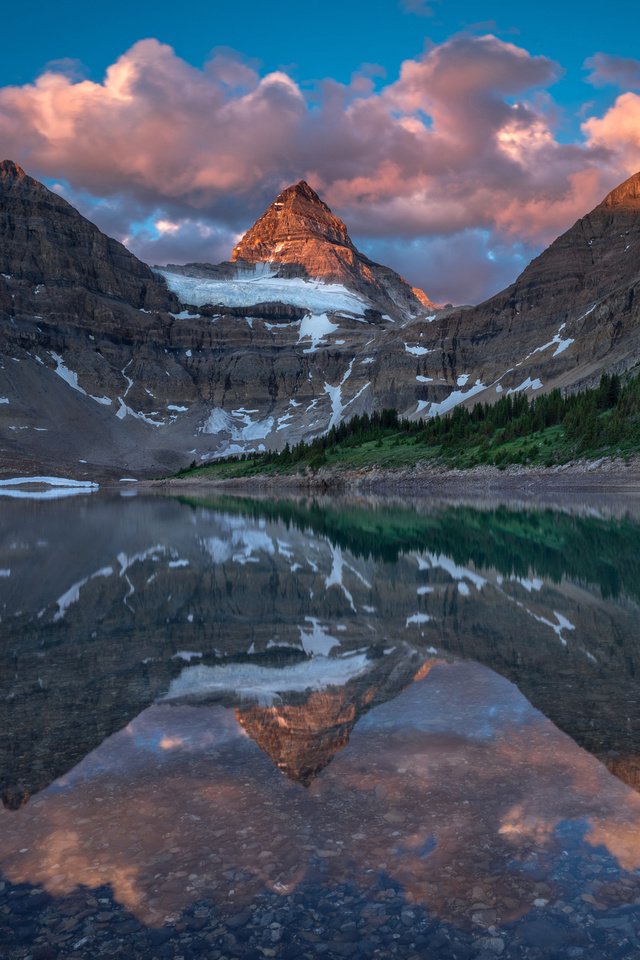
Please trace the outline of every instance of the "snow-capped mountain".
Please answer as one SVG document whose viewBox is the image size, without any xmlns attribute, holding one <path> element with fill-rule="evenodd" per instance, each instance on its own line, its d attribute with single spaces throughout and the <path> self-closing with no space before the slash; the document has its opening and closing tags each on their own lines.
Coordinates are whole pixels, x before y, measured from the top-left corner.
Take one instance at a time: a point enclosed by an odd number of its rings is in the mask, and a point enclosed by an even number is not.
<svg viewBox="0 0 640 960">
<path fill-rule="evenodd" d="M 531 264 L 512 287 L 476 308 L 440 310 L 393 271 L 369 260 L 355 248 L 344 225 L 304 181 L 284 190 L 235 248 L 229 263 L 149 268 L 14 164 L 0 163 L 0 473 L 61 473 L 80 478 L 168 473 L 195 460 L 282 446 L 312 437 L 356 413 L 392 406 L 405 416 L 431 416 L 448 412 L 458 404 L 497 399 L 503 392 L 574 388 L 595 382 L 604 370 L 622 371 L 635 366 L 640 350 L 637 297 L 640 243 L 640 174 L 623 184 Z"/>
</svg>

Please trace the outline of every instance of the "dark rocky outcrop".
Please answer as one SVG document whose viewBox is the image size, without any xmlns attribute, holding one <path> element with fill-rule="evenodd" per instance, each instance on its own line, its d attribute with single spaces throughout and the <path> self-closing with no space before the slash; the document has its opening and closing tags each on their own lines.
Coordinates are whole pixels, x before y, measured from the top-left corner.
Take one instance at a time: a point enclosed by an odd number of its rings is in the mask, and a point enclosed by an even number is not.
<svg viewBox="0 0 640 960">
<path fill-rule="evenodd" d="M 88 294 L 118 301 L 136 309 L 165 310 L 177 308 L 177 302 L 152 270 L 133 255 L 119 242 L 107 236 L 81 215 L 65 200 L 28 175 L 11 160 L 0 161 L 0 273 L 16 280 L 43 287 L 38 294 L 45 303 L 51 288 L 78 289 Z"/>
</svg>

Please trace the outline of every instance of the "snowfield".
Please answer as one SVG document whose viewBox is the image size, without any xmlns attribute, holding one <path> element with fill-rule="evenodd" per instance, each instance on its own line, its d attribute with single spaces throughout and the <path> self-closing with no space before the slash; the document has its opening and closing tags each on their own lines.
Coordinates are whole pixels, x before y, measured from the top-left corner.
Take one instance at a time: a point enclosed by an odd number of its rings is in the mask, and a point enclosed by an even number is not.
<svg viewBox="0 0 640 960">
<path fill-rule="evenodd" d="M 240 271 L 235 279 L 219 280 L 176 274 L 166 270 L 157 271 L 165 280 L 170 290 L 176 294 L 183 303 L 196 306 L 223 304 L 230 307 L 248 307 L 265 302 L 277 302 L 306 309 L 317 315 L 336 312 L 351 314 L 356 318 L 362 317 L 370 304 L 340 284 L 323 283 L 317 280 L 305 280 L 301 278 L 279 278 L 275 276 L 276 270 L 258 270 L 252 271 Z"/>
</svg>

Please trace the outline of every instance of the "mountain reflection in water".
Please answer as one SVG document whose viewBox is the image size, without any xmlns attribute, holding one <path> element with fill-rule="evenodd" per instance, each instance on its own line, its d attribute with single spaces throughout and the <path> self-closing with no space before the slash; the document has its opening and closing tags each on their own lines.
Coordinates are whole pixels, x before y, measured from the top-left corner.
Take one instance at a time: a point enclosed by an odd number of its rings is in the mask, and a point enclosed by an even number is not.
<svg viewBox="0 0 640 960">
<path fill-rule="evenodd" d="M 604 767 L 531 707 L 512 684 L 476 663 L 436 664 L 426 676 L 362 718 L 352 733 L 349 744 L 307 789 L 281 776 L 230 707 L 160 705 L 149 708 L 17 815 L 4 814 L 1 862 L 4 875 L 14 883 L 36 883 L 56 896 L 109 882 L 117 899 L 145 923 L 158 923 L 179 912 L 204 892 L 222 906 L 245 904 L 263 888 L 289 893 L 320 873 L 329 886 L 350 881 L 368 888 L 383 872 L 401 885 L 409 902 L 422 904 L 444 919 L 465 924 L 477 912 L 492 922 L 507 923 L 529 911 L 536 898 L 572 898 L 584 880 L 585 865 L 598 861 L 631 875 L 640 865 L 640 797 L 609 774 Z M 599 892 L 605 906 L 617 887 Z M 231 870 L 236 881 L 233 895 L 225 878 Z"/>
<path fill-rule="evenodd" d="M 638 709 L 640 524 L 632 517 L 467 506 L 253 501 L 226 497 L 207 502 L 146 497 L 122 499 L 96 496 L 84 502 L 16 503 L 0 524 L 0 724 L 6 735 L 0 741 L 0 867 L 8 903 L 24 889 L 43 890 L 63 905 L 83 890 L 109 893 L 143 927 L 158 927 L 208 903 L 221 917 L 256 908 L 261 896 L 309 910 L 340 890 L 340 911 L 359 904 L 358 935 L 389 956 L 436 923 L 461 931 L 517 930 L 504 956 L 528 956 L 547 936 L 554 949 L 589 950 L 616 936 L 616 957 L 638 946 L 635 903 L 640 901 L 640 794 Z M 403 910 L 399 934 L 380 918 Z M 228 930 L 216 941 L 219 957 L 231 949 Z M 449 956 L 475 956 L 471 941 Z M 536 928 L 541 910 L 555 934 Z M 293 920 L 290 938 L 298 945 L 300 932 Z"/>
</svg>

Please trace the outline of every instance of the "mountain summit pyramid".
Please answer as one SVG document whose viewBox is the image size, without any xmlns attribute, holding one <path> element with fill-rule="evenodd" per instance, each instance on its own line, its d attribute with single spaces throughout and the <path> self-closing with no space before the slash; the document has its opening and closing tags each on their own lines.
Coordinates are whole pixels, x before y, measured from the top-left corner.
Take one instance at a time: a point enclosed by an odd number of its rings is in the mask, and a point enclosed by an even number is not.
<svg viewBox="0 0 640 960">
<path fill-rule="evenodd" d="M 346 227 L 305 181 L 301 181 L 284 189 L 233 250 L 232 260 L 244 259 L 253 262 L 274 261 L 285 258 L 290 263 L 294 256 L 303 253 L 306 245 L 315 242 L 325 243 L 335 246 L 340 252 L 344 248 L 355 255 L 356 251 L 348 235 Z"/>
<path fill-rule="evenodd" d="M 231 258 L 233 262 L 284 264 L 298 270 L 302 275 L 328 282 L 339 283 L 356 290 L 364 296 L 384 306 L 385 301 L 391 301 L 390 309 L 399 308 L 414 315 L 435 309 L 434 305 L 421 289 L 413 288 L 391 269 L 371 261 L 355 247 L 342 220 L 336 216 L 306 181 L 302 180 L 280 193 L 266 211 L 247 232 L 234 249 Z"/>
</svg>

